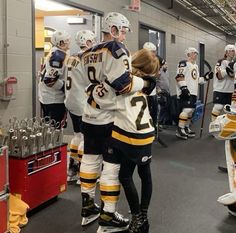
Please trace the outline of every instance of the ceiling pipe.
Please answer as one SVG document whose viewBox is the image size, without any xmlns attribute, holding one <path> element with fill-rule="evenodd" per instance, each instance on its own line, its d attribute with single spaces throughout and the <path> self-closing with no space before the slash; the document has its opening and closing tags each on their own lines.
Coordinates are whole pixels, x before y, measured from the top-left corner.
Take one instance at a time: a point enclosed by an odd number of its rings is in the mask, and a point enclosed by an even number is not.
<svg viewBox="0 0 236 233">
<path fill-rule="evenodd" d="M 236 21 L 236 19 L 227 11 L 222 7 L 220 7 L 218 6 L 215 0 L 205 0 L 205 4 L 208 5 L 208 9 L 207 7 L 206 10 L 209 9 L 215 12 L 214 14 L 206 15 L 207 13 L 204 12 L 204 9 L 202 9 L 202 3 L 198 9 L 198 5 L 195 4 L 190 0 L 177 0 L 177 2 L 178 2 L 187 9 L 200 16 L 205 20 L 215 26 L 222 31 L 227 34 L 232 35 L 234 30 L 231 29 L 227 30 L 223 27 L 219 26 L 216 25 L 217 20 L 216 20 L 213 18 L 220 17 L 230 26 L 232 26 L 232 22 L 233 22 L 233 26 Z M 235 34 L 236 36 L 236 31 Z"/>
<path fill-rule="evenodd" d="M 2 80 L 7 77 L 8 72 L 7 71 L 8 69 L 7 56 L 8 50 L 7 52 L 8 45 L 9 47 L 7 40 L 7 0 L 3 0 L 2 14 L 3 16 L 3 75 Z"/>
</svg>

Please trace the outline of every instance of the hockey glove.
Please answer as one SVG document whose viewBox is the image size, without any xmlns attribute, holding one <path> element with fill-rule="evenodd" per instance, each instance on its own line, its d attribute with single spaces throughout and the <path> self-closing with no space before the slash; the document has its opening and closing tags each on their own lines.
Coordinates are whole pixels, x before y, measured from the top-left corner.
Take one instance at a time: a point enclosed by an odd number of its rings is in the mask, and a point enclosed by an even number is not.
<svg viewBox="0 0 236 233">
<path fill-rule="evenodd" d="M 147 95 L 150 95 L 152 91 L 156 88 L 156 77 L 150 76 L 145 76 L 141 78 L 149 83 L 148 84 L 146 88 L 145 86 L 142 90 L 143 93 Z"/>
<path fill-rule="evenodd" d="M 180 87 L 181 92 L 180 97 L 181 100 L 188 101 L 190 97 L 190 93 L 187 87 L 188 86 L 184 86 Z"/>
<path fill-rule="evenodd" d="M 204 77 L 205 82 L 206 81 L 210 81 L 208 80 L 213 79 L 214 73 L 211 71 L 207 72 L 206 72 L 203 77 Z"/>
<path fill-rule="evenodd" d="M 227 66 L 226 68 L 226 72 L 229 77 L 234 78 L 234 74 L 235 76 L 234 71 L 231 67 Z"/>
</svg>

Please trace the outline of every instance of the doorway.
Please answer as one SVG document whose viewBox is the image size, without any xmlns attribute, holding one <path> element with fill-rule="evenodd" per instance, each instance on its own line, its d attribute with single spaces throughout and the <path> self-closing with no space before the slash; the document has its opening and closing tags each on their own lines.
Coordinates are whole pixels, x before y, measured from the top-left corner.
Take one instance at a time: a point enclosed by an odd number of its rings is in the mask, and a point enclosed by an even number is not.
<svg viewBox="0 0 236 233">
<path fill-rule="evenodd" d="M 93 31 L 97 37 L 97 41 L 99 42 L 101 38 L 101 21 L 102 16 L 101 12 L 93 12 L 85 8 L 77 7 L 75 3 L 71 4 L 70 5 L 70 1 L 42 0 L 35 0 L 33 9 L 34 21 L 34 28 L 33 61 L 33 116 L 41 116 L 41 109 L 40 104 L 38 100 L 38 83 L 40 76 L 40 72 L 42 68 L 45 58 L 49 52 L 52 47 L 51 41 L 51 37 L 54 31 L 57 30 L 67 31 L 70 34 L 71 38 L 70 54 L 76 54 L 79 50 L 77 44 L 76 46 L 75 38 L 77 31 L 81 30 L 86 29 Z M 69 129 L 72 128 L 69 120 L 68 127 Z"/>
<path fill-rule="evenodd" d="M 158 29 L 156 29 L 148 25 L 141 23 L 139 25 L 139 47 L 140 49 L 143 48 L 143 44 L 146 42 L 152 42 L 157 48 L 157 55 L 165 59 L 166 58 L 166 54 L 165 37 L 165 32 L 162 31 Z"/>
</svg>

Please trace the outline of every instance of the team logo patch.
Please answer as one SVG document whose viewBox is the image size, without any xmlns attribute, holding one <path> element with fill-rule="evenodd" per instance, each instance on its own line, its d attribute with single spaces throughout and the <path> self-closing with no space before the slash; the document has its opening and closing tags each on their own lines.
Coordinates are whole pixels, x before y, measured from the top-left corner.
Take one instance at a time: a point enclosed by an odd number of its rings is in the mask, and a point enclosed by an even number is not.
<svg viewBox="0 0 236 233">
<path fill-rule="evenodd" d="M 193 79 L 195 80 L 197 77 L 197 70 L 195 69 L 193 69 L 191 73 Z"/>
<path fill-rule="evenodd" d="M 147 160 L 151 159 L 152 156 L 144 156 L 143 158 L 142 156 L 142 161 L 143 163 L 149 161 Z"/>
<path fill-rule="evenodd" d="M 113 154 L 113 149 L 109 147 L 108 150 L 108 154 Z"/>
</svg>

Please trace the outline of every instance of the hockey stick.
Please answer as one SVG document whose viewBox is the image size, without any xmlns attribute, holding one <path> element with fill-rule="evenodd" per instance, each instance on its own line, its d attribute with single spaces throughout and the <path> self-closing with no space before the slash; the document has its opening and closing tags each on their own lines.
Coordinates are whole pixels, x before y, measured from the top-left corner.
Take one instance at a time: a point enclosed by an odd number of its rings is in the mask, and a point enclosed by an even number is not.
<svg viewBox="0 0 236 233">
<path fill-rule="evenodd" d="M 200 135 L 200 139 L 202 136 L 204 123 L 205 115 L 207 101 L 209 89 L 210 84 L 210 80 L 208 80 L 206 92 L 204 102 L 203 114 L 201 124 Z M 205 60 L 204 59 L 204 63 L 207 67 L 210 73 L 212 70 L 212 69 L 209 63 Z"/>
</svg>

